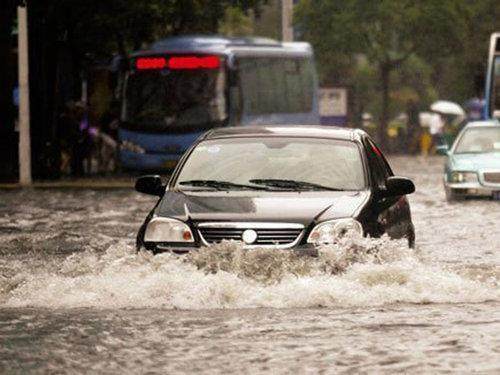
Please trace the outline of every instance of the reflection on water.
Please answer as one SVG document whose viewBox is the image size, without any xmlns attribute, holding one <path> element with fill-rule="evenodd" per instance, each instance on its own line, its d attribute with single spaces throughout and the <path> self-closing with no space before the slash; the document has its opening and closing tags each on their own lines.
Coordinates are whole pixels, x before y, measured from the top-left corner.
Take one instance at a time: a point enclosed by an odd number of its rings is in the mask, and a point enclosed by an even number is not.
<svg viewBox="0 0 500 375">
<path fill-rule="evenodd" d="M 155 199 L 125 191 L 94 192 L 90 191 L 44 191 L 4 192 L 0 201 L 0 335 L 0 369 L 21 371 L 39 369 L 46 371 L 63 368 L 69 371 L 198 371 L 219 372 L 243 370 L 252 371 L 313 371 L 322 369 L 360 371 L 473 370 L 494 372 L 500 369 L 500 259 L 499 242 L 500 203 L 489 201 L 470 201 L 454 204 L 445 203 L 441 183 L 441 162 L 438 158 L 425 161 L 397 158 L 392 161 L 396 171 L 415 179 L 418 191 L 410 198 L 417 235 L 417 251 L 407 249 L 406 244 L 387 240 L 348 239 L 341 244 L 320 248 L 318 258 L 298 256 L 288 251 L 244 250 L 237 244 L 227 243 L 186 256 L 136 254 L 133 247 L 135 232 Z"/>
</svg>

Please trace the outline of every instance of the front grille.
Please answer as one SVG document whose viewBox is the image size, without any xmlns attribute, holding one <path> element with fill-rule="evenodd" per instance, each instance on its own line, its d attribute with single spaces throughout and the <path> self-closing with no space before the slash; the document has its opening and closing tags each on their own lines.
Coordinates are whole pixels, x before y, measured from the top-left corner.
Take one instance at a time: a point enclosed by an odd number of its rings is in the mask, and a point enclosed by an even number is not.
<svg viewBox="0 0 500 375">
<path fill-rule="evenodd" d="M 499 183 L 500 185 L 500 172 L 484 172 L 483 174 L 483 178 L 485 182 L 490 183 Z"/>
<path fill-rule="evenodd" d="M 267 245 L 272 246 L 293 246 L 300 238 L 304 229 L 302 225 L 298 224 L 290 224 L 284 223 L 280 225 L 276 223 L 271 223 L 266 227 L 266 223 L 222 223 L 218 225 L 215 223 L 203 223 L 198 226 L 200 235 L 206 244 L 211 244 L 218 243 L 225 240 L 243 241 L 243 232 L 248 229 L 254 230 L 257 234 L 257 239 L 249 246 L 263 246 Z"/>
</svg>

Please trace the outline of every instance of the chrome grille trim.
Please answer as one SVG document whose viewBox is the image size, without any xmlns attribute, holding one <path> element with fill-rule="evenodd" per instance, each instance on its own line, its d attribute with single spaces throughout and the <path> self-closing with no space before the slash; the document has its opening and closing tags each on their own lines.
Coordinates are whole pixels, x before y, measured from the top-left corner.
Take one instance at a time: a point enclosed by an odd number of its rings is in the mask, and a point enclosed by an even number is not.
<svg viewBox="0 0 500 375">
<path fill-rule="evenodd" d="M 290 223 L 268 222 L 203 222 L 197 224 L 197 228 L 224 228 L 247 229 L 304 229 L 304 225 L 296 223 Z"/>
<path fill-rule="evenodd" d="M 483 185 L 493 187 L 500 187 L 500 170 L 484 170 L 480 172 L 481 180 L 481 181 Z"/>
<path fill-rule="evenodd" d="M 290 248 L 298 244 L 303 237 L 304 233 L 304 225 L 295 223 L 279 223 L 273 222 L 269 223 L 261 222 L 206 222 L 197 224 L 198 233 L 203 244 L 206 246 L 225 240 L 229 240 L 242 241 L 242 235 L 245 229 L 252 229 L 256 231 L 258 236 L 255 244 L 248 245 L 244 244 L 244 248 L 274 247 L 272 248 Z"/>
</svg>

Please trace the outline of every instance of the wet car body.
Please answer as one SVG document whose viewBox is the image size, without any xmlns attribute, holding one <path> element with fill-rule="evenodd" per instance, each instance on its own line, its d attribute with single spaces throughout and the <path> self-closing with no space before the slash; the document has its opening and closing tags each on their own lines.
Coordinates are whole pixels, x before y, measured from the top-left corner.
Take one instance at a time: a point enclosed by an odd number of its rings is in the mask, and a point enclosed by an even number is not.
<svg viewBox="0 0 500 375">
<path fill-rule="evenodd" d="M 222 128 L 210 131 L 200 138 L 180 161 L 166 186 L 162 186 L 159 176 L 145 176 L 137 181 L 136 189 L 141 192 L 157 195 L 161 198 L 146 219 L 137 236 L 137 248 L 145 248 L 154 252 L 172 251 L 182 253 L 225 240 L 243 241 L 248 248 L 267 247 L 309 251 L 315 249 L 309 240 L 313 230 L 322 223 L 352 220 L 361 224 L 364 236 L 379 237 L 386 233 L 393 238 L 407 238 L 409 246 L 414 246 L 415 235 L 408 201 L 405 195 L 414 191 L 414 185 L 410 180 L 395 176 L 382 153 L 365 132 L 358 130 L 319 126 L 260 126 L 254 127 Z M 366 180 L 366 187 L 358 191 L 312 190 L 217 190 L 184 191 L 175 188 L 175 184 L 192 150 L 207 141 L 260 137 L 339 140 L 353 143 L 359 148 Z M 176 242 L 148 241 L 146 233 L 152 220 L 162 220 L 161 218 L 173 219 L 186 224 L 193 235 L 189 242 Z M 245 237 L 248 233 L 255 236 L 248 241 Z"/>
<path fill-rule="evenodd" d="M 483 139 L 491 141 L 490 134 L 485 133 L 496 129 L 500 133 L 500 124 L 496 121 L 478 121 L 467 124 L 457 137 L 451 148 L 449 150 L 445 148 L 440 151 L 447 156 L 445 164 L 444 184 L 447 200 L 451 201 L 463 199 L 469 197 L 479 197 L 500 199 L 500 143 L 497 148 L 487 152 L 480 151 L 476 152 L 460 152 L 460 142 L 462 142 L 464 137 L 472 131 L 478 134 L 485 132 Z"/>
</svg>

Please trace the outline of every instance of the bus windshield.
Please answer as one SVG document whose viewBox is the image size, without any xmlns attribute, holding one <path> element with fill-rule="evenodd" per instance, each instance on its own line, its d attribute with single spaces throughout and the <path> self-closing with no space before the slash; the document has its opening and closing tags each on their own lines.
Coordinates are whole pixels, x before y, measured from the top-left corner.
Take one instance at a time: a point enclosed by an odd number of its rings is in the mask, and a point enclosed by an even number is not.
<svg viewBox="0 0 500 375">
<path fill-rule="evenodd" d="M 151 132 L 204 130 L 219 125 L 227 120 L 226 85 L 226 77 L 223 69 L 191 69 L 187 70 L 152 70 L 131 72 L 127 80 L 125 97 L 124 126 L 132 130 Z"/>
</svg>

